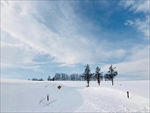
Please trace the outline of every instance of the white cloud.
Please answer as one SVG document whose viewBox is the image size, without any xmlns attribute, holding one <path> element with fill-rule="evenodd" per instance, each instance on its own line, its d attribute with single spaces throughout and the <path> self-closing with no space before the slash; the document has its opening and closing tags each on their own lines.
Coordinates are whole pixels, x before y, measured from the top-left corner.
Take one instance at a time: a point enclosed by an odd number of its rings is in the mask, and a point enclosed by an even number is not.
<svg viewBox="0 0 150 113">
<path fill-rule="evenodd" d="M 11 60 L 18 62 L 17 56 L 18 57 L 23 57 L 28 58 L 29 61 L 24 60 L 22 63 L 25 61 L 28 63 L 30 62 L 31 63 L 33 58 L 35 57 L 37 53 L 46 54 L 48 54 L 54 58 L 53 62 L 63 63 L 62 64 L 61 66 L 74 64 L 81 63 L 85 64 L 90 63 L 90 64 L 95 63 L 102 61 L 107 61 L 110 57 L 116 58 L 120 58 L 124 56 L 125 55 L 125 51 L 121 49 L 115 50 L 114 50 L 110 48 L 108 46 L 106 50 L 103 46 L 108 45 L 110 43 L 101 41 L 100 43 L 97 42 L 92 39 L 86 38 L 80 35 L 80 34 L 77 28 L 81 26 L 77 23 L 78 21 L 75 14 L 72 9 L 70 5 L 63 7 L 61 6 L 63 5 L 57 5 L 60 7 L 55 11 L 59 13 L 60 13 L 65 17 L 63 18 L 60 17 L 56 14 L 55 13 L 53 18 L 51 14 L 49 19 L 55 23 L 49 25 L 53 25 L 58 32 L 58 33 L 53 32 L 53 30 L 44 24 L 38 21 L 35 17 L 42 18 L 43 23 L 45 21 L 41 15 L 37 12 L 36 5 L 34 2 L 27 2 L 23 1 L 25 2 L 9 2 L 2 7 L 2 23 L 1 28 L 10 35 L 11 35 L 12 39 L 16 40 L 25 46 L 21 46 L 25 48 L 31 48 L 32 50 L 36 52 L 31 52 L 30 49 L 23 51 L 20 50 L 20 48 L 14 48 L 15 51 L 19 51 L 21 56 L 18 56 L 18 54 L 11 54 L 12 59 Z M 14 61 L 13 63 L 12 61 L 12 65 L 15 65 Z M 11 51 L 10 48 L 6 51 Z M 50 5 L 52 8 L 53 9 L 53 5 Z M 5 36 L 1 38 L 7 38 Z M 19 62 L 21 63 L 21 62 L 21 58 Z M 30 56 L 30 58 L 27 57 Z"/>
<path fill-rule="evenodd" d="M 146 16 L 143 20 L 138 18 L 133 21 L 131 20 L 127 20 L 127 23 L 126 21 L 125 25 L 129 25 L 132 26 L 140 32 L 141 32 L 145 35 L 146 39 L 149 39 L 149 16 Z"/>
<path fill-rule="evenodd" d="M 148 79 L 149 77 L 149 60 L 148 58 L 146 59 L 142 59 L 134 61 L 130 61 L 126 62 L 127 61 L 120 63 L 112 65 L 117 68 L 116 69 L 118 72 L 118 76 L 119 78 L 123 78 L 124 77 L 130 79 L 128 78 L 133 79 L 131 78 L 138 79 Z M 105 65 L 107 66 L 102 67 L 102 71 L 106 73 L 107 72 L 108 72 L 109 67 L 111 64 L 109 65 Z"/>
<path fill-rule="evenodd" d="M 80 25 L 80 21 L 71 7 L 71 6 L 67 5 L 63 6 L 63 2 L 59 2 L 62 4 L 51 4 L 47 7 L 41 0 L 40 5 L 45 7 L 43 8 L 49 8 L 45 10 L 48 17 L 45 18 L 43 12 L 37 12 L 37 5 L 35 0 L 34 2 L 28 1 L 20 1 L 22 2 L 10 1 L 6 2 L 2 1 L 3 5 L 1 9 L 1 23 L 2 35 L 1 40 L 2 60 L 2 66 L 9 67 L 20 67 L 25 68 L 29 67 L 34 68 L 38 68 L 38 63 L 33 62 L 33 60 L 37 54 L 47 54 L 53 57 L 53 62 L 62 63 L 60 66 L 72 66 L 79 63 L 84 64 L 95 64 L 101 63 L 115 59 L 121 59 L 126 55 L 126 51 L 123 49 L 113 49 L 110 45 L 111 42 L 103 41 L 104 40 L 99 41 L 88 38 L 80 34 L 79 30 L 87 28 Z M 138 77 L 142 75 L 146 78 L 148 70 L 148 64 L 147 47 L 140 49 L 141 48 L 136 48 L 129 50 L 133 53 L 125 61 L 121 63 L 115 64 L 118 68 L 119 74 L 125 74 L 129 75 L 134 76 L 138 75 Z M 135 21 L 131 20 L 127 21 L 126 25 L 134 25 L 138 30 L 142 32 L 147 36 L 148 34 L 147 25 L 148 27 L 148 16 L 146 20 L 136 19 Z M 124 7 L 128 7 L 130 6 L 130 10 L 135 10 L 135 13 L 141 12 L 143 11 L 145 13 L 147 9 L 142 6 L 135 5 L 134 8 L 131 8 L 136 2 L 127 2 Z M 108 65 L 104 67 L 103 66 L 102 71 L 107 71 L 109 65 Z M 51 20 L 45 25 L 46 19 Z M 91 24 L 90 27 L 94 27 Z"/>
<path fill-rule="evenodd" d="M 137 61 L 143 59 L 148 59 L 149 57 L 149 55 L 150 45 L 146 45 L 148 46 L 138 46 L 131 49 L 131 55 L 129 57 L 128 56 L 126 60 L 131 61 Z"/>
<path fill-rule="evenodd" d="M 23 46 L 25 45 L 19 44 L 13 44 L 3 43 L 2 41 L 1 45 L 2 43 L 1 48 L 1 62 L 2 60 L 1 65 L 2 67 L 21 68 L 34 68 L 38 66 L 33 66 L 33 64 L 32 59 L 33 59 L 35 54 L 37 54 L 36 51 L 33 50 L 33 49 Z"/>
<path fill-rule="evenodd" d="M 136 28 L 137 26 L 138 31 L 139 31 L 143 32 L 145 36 L 149 37 L 149 31 L 150 33 L 149 28 L 149 16 L 147 16 L 142 22 L 140 19 L 136 19 L 135 24 Z"/>
<path fill-rule="evenodd" d="M 130 11 L 134 12 L 135 13 L 143 13 L 143 17 L 141 18 L 137 18 L 133 20 L 127 20 L 125 23 L 125 25 L 130 25 L 132 26 L 140 32 L 141 32 L 146 36 L 143 38 L 148 39 L 149 37 L 149 20 L 150 16 L 149 13 L 150 15 L 149 0 L 142 1 L 138 1 L 132 0 L 130 1 L 122 1 L 121 0 L 120 5 L 124 7 Z"/>
<path fill-rule="evenodd" d="M 128 62 L 125 62 L 114 65 L 118 67 L 118 72 L 120 72 L 120 74 L 125 75 L 129 75 L 134 78 L 136 77 L 138 79 L 139 78 L 148 79 L 149 75 L 149 59 L 142 59 L 140 60 Z"/>
<path fill-rule="evenodd" d="M 127 58 L 127 62 L 123 62 L 123 63 L 116 64 L 118 67 L 119 69 L 117 70 L 121 72 L 119 73 L 125 75 L 129 76 L 128 75 L 134 78 L 136 77 L 138 79 L 149 79 L 149 50 L 150 45 L 145 45 L 145 46 L 141 48 L 142 47 L 135 47 L 132 49 L 131 50 L 132 53 L 131 53 L 130 57 Z M 149 13 L 148 1 L 141 2 L 143 3 L 141 4 L 136 4 L 139 2 L 133 2 L 127 1 L 125 5 L 125 7 L 129 7 L 130 5 L 130 11 L 134 11 L 136 13 L 141 13 L 139 12 L 146 13 L 143 18 L 138 18 L 134 20 L 126 20 L 128 21 L 124 24 L 126 25 L 130 25 L 132 26 L 140 32 L 141 32 L 145 35 L 143 36 L 145 39 L 149 39 L 149 14 L 147 14 L 147 12 Z M 130 3 L 132 4 L 129 4 Z"/>
<path fill-rule="evenodd" d="M 117 69 L 119 76 L 118 74 L 119 78 L 123 78 L 119 75 L 125 75 L 123 76 L 124 78 L 126 74 L 127 78 L 126 76 L 127 79 L 130 75 L 130 78 L 139 79 L 148 79 L 149 77 L 149 51 L 150 47 L 149 49 L 150 46 L 142 47 L 138 46 L 140 47 L 135 47 L 131 49 L 131 53 L 130 54 L 125 61 L 122 62 L 117 64 L 114 64 L 114 67 L 116 67 L 116 71 Z M 107 65 L 103 67 L 102 66 L 102 71 L 107 72 L 109 67 L 112 64 L 108 64 L 110 65 Z"/>
<path fill-rule="evenodd" d="M 126 1 L 122 0 L 120 3 L 120 5 L 124 6 L 124 7 L 129 9 L 129 11 L 133 11 L 135 13 L 139 13 L 140 12 L 145 13 L 149 13 L 149 0 L 140 0 L 142 1 L 130 0 Z"/>
</svg>

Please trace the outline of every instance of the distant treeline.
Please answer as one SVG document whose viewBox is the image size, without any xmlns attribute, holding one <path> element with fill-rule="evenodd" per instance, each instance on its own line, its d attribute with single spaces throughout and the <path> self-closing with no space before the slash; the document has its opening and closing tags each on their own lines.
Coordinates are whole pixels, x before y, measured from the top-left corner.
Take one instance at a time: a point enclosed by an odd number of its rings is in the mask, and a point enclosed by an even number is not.
<svg viewBox="0 0 150 113">
<path fill-rule="evenodd" d="M 56 73 L 54 77 L 48 76 L 47 81 L 83 81 L 87 80 L 85 79 L 85 75 L 83 74 L 71 74 L 69 75 L 65 73 Z M 96 81 L 97 80 L 97 76 L 94 74 L 92 74 L 90 78 L 91 81 Z M 38 81 L 45 81 L 41 78 L 39 79 L 35 78 L 31 78 L 33 79 L 29 79 L 27 80 Z M 103 80 L 103 77 L 105 80 L 109 80 L 108 79 L 104 77 L 107 75 L 106 73 L 104 76 L 101 74 L 100 79 Z"/>
<path fill-rule="evenodd" d="M 50 81 L 55 81 L 53 80 L 58 81 L 84 81 L 85 79 L 84 75 L 82 74 L 71 74 L 69 75 L 65 73 L 56 73 L 54 77 L 51 78 L 49 75 L 47 80 Z M 93 74 L 90 79 L 92 81 L 96 81 L 97 80 L 94 74 Z M 102 77 L 102 79 L 103 79 L 103 78 Z"/>
<path fill-rule="evenodd" d="M 85 81 L 85 78 L 83 74 L 71 74 L 69 75 L 65 73 L 56 73 L 54 77 L 48 76 L 47 81 Z M 92 81 L 96 81 L 97 80 L 96 76 L 92 75 L 90 79 Z M 41 78 L 39 79 L 35 78 L 30 79 L 33 81 L 45 81 Z M 100 79 L 103 80 L 103 77 Z M 29 78 L 28 80 L 30 80 Z"/>
<path fill-rule="evenodd" d="M 37 78 L 33 78 L 32 81 L 44 81 L 42 78 L 38 79 Z M 29 78 L 28 80 L 30 80 Z"/>
<path fill-rule="evenodd" d="M 47 80 L 50 81 L 87 81 L 87 85 L 88 83 L 87 87 L 89 87 L 89 81 L 94 81 L 98 80 L 97 81 L 100 86 L 100 81 L 104 79 L 106 80 L 104 81 L 110 80 L 108 81 L 112 81 L 112 85 L 113 85 L 113 81 L 115 76 L 118 75 L 118 72 L 114 70 L 116 67 L 114 67 L 111 65 L 108 70 L 110 70 L 105 74 L 103 76 L 103 72 L 100 72 L 100 67 L 99 69 L 98 65 L 95 71 L 95 73 L 90 73 L 90 67 L 88 64 L 84 67 L 86 67 L 84 73 L 82 74 L 71 74 L 69 75 L 65 73 L 56 73 L 54 77 L 51 78 L 51 76 L 48 76 Z M 43 79 L 42 78 L 38 79 L 37 78 L 33 78 L 32 81 L 43 81 Z"/>
<path fill-rule="evenodd" d="M 69 75 L 65 73 L 56 73 L 54 77 L 48 76 L 47 81 L 84 81 L 85 79 L 83 74 L 71 74 Z M 30 79 L 33 81 L 44 81 L 42 78 L 38 79 L 36 78 Z M 95 76 L 93 75 L 90 80 L 95 81 L 97 80 Z M 30 80 L 29 78 L 28 80 Z"/>
</svg>

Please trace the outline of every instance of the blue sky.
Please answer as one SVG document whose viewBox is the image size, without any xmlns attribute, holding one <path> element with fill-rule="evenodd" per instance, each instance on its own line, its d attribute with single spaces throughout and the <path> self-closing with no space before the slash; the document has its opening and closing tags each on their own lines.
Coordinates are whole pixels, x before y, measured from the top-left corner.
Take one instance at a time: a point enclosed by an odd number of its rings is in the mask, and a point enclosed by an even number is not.
<svg viewBox="0 0 150 113">
<path fill-rule="evenodd" d="M 74 73 L 83 73 L 86 64 L 90 64 L 91 72 L 94 72 L 96 67 L 99 66 L 103 72 L 107 72 L 110 65 L 112 64 L 116 66 L 119 74 L 117 78 L 119 80 L 144 80 L 149 79 L 149 13 L 150 15 L 148 1 L 111 1 L 107 0 L 99 1 L 61 1 L 1 1 L 1 50 L 1 78 L 16 79 L 41 78 L 46 79 L 50 74 L 51 78 L 56 73 L 65 73 L 69 74 Z"/>
</svg>

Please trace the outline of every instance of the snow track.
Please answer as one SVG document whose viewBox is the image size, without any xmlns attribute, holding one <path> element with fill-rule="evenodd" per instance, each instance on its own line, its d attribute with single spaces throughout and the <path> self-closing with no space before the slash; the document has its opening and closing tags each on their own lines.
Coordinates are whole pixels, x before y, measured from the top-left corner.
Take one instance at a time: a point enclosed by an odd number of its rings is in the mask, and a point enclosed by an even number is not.
<svg viewBox="0 0 150 113">
<path fill-rule="evenodd" d="M 145 98 L 137 95 L 135 96 L 134 94 L 130 94 L 131 97 L 128 99 L 125 92 L 115 89 L 104 87 L 91 87 L 89 88 L 80 90 L 80 92 L 82 95 L 84 102 L 81 107 L 76 111 L 80 112 L 78 111 L 87 112 L 115 112 L 136 112 L 149 111 L 148 106 L 148 99 Z M 85 109 L 85 105 L 86 107 L 88 109 Z M 146 106 L 147 104 L 147 108 Z"/>
<path fill-rule="evenodd" d="M 149 105 L 149 97 L 147 93 L 149 92 L 149 81 L 140 81 L 140 83 L 141 87 L 137 87 L 139 83 L 133 81 L 133 82 L 126 81 L 122 82 L 115 82 L 115 86 L 111 86 L 111 84 L 112 83 L 103 81 L 99 87 L 96 82 L 90 82 L 90 87 L 84 87 L 86 86 L 86 82 L 82 81 L 78 82 L 69 81 L 63 82 L 64 81 L 44 82 L 22 81 L 23 82 L 10 80 L 11 81 L 4 80 L 2 81 L 1 82 L 1 112 L 150 112 Z M 130 95 L 130 97 L 128 100 L 126 92 L 129 88 Z M 57 88 L 60 84 L 62 87 L 60 90 Z M 47 101 L 47 97 L 46 99 L 47 93 L 49 96 L 49 101 Z M 138 93 L 140 89 L 141 93 Z"/>
</svg>

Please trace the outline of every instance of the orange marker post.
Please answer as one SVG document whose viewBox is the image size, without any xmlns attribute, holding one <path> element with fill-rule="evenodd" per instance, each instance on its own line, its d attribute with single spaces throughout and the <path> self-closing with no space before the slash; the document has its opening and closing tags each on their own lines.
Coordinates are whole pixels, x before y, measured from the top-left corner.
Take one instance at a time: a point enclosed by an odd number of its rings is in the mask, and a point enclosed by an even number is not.
<svg viewBox="0 0 150 113">
<path fill-rule="evenodd" d="M 60 90 L 61 88 L 60 84 L 57 88 Z"/>
<path fill-rule="evenodd" d="M 127 98 L 129 98 L 129 91 L 127 91 Z"/>
</svg>

